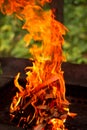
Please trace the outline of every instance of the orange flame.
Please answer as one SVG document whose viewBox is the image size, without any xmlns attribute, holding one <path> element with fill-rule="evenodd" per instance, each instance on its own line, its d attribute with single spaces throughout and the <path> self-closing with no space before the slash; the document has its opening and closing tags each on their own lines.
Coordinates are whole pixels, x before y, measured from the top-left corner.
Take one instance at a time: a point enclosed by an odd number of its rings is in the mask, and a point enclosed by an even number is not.
<svg viewBox="0 0 87 130">
<path fill-rule="evenodd" d="M 52 123 L 53 127 L 52 126 L 52 130 L 64 130 L 64 125 L 62 120 L 53 118 L 52 121 L 51 119 L 49 123 Z"/>
<path fill-rule="evenodd" d="M 29 32 L 25 35 L 25 40 L 28 46 L 30 45 L 32 38 L 36 44 L 36 42 L 42 43 L 42 45 L 40 46 L 35 44 L 34 43 L 30 49 L 30 51 L 33 56 L 34 61 L 32 67 L 28 67 L 26 68 L 27 72 L 26 74 L 27 74 L 26 80 L 27 80 L 26 86 L 25 88 L 19 85 L 18 80 L 18 79 L 20 75 L 19 72 L 15 79 L 15 86 L 18 88 L 19 92 L 18 91 L 13 99 L 10 109 L 11 114 L 21 109 L 21 107 L 24 111 L 28 105 L 31 104 L 35 109 L 35 113 L 32 118 L 31 120 L 30 118 L 30 114 L 27 119 L 29 124 L 35 117 L 37 121 L 35 125 L 37 125 L 42 123 L 45 121 L 43 120 L 48 121 L 48 124 L 52 123 L 53 127 L 52 126 L 52 130 L 65 130 L 63 122 L 66 120 L 68 112 L 69 112 L 68 106 L 69 104 L 65 97 L 65 84 L 63 76 L 63 72 L 61 70 L 61 65 L 64 58 L 62 54 L 62 45 L 64 41 L 63 36 L 64 35 L 66 30 L 67 30 L 62 24 L 55 20 L 55 17 L 52 10 L 48 9 L 47 11 L 43 8 L 46 3 L 47 2 L 51 2 L 51 0 L 19 0 L 21 1 L 15 0 L 1 0 L 0 3 L 0 7 L 1 11 L 7 14 L 9 14 L 16 13 L 17 17 L 21 19 L 21 20 L 25 20 L 25 25 L 24 23 L 23 29 L 25 29 Z M 27 96 L 29 99 L 27 104 L 26 100 Z M 37 105 L 40 99 L 41 103 Z M 49 104 L 47 101 L 50 100 Z M 56 107 L 58 109 L 55 109 L 55 105 Z M 51 116 L 48 114 L 50 112 Z"/>
</svg>

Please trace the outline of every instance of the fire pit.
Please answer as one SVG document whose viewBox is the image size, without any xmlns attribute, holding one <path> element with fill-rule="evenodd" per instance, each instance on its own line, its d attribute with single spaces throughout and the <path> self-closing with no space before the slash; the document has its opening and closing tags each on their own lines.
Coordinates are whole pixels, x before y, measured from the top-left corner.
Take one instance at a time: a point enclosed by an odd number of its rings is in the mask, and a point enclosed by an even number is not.
<svg viewBox="0 0 87 130">
<path fill-rule="evenodd" d="M 87 65 L 79 65 L 67 63 L 63 63 L 62 66 L 63 69 L 65 73 L 64 74 L 66 85 L 66 96 L 68 100 L 69 100 L 71 104 L 70 105 L 70 111 L 73 112 L 77 113 L 77 116 L 73 118 L 69 117 L 68 118 L 66 124 L 65 124 L 68 129 L 71 130 L 87 130 L 87 93 L 86 95 L 87 89 L 87 75 L 86 71 L 87 69 Z M 32 66 L 32 61 L 27 60 L 27 59 L 9 58 L 0 58 L 0 62 L 2 70 L 3 73 L 0 76 L 0 93 L 1 91 L 0 98 L 0 129 L 7 130 L 7 129 L 10 130 L 21 130 L 24 128 L 18 128 L 16 127 L 16 123 L 12 122 L 11 122 L 9 114 L 9 108 L 12 101 L 12 97 L 15 95 L 16 89 L 17 88 L 13 87 L 14 85 L 14 76 L 19 72 L 21 72 L 21 76 L 19 80 L 20 84 L 25 84 L 25 76 L 24 71 L 23 71 L 26 66 Z"/>
<path fill-rule="evenodd" d="M 67 28 L 55 19 L 55 9 L 50 8 L 51 0 L 20 0 L 22 1 L 12 0 L 14 1 L 8 0 L 10 1 L 1 1 L 0 4 L 1 11 L 7 14 L 11 14 L 15 13 L 18 18 L 25 21 L 25 22 L 22 28 L 27 30 L 27 33 L 24 38 L 26 42 L 26 46 L 29 46 L 30 52 L 32 56 L 33 60 L 31 61 L 27 60 L 15 59 L 1 59 L 2 74 L 1 75 L 1 96 L 0 94 L 1 104 L 0 106 L 1 116 L 0 120 L 2 124 L 2 127 L 7 124 L 9 128 L 13 126 L 18 126 L 17 127 L 29 130 L 29 129 L 36 130 L 66 130 L 66 128 L 71 129 L 69 130 L 78 129 L 83 128 L 83 124 L 86 125 L 86 123 L 81 123 L 77 117 L 81 116 L 81 121 L 84 120 L 83 112 L 80 111 L 84 108 L 85 111 L 86 97 L 86 92 L 85 94 L 86 89 L 85 84 L 86 84 L 85 79 L 83 80 L 79 79 L 76 74 L 80 71 L 74 67 L 73 68 L 75 71 L 71 73 L 71 71 L 66 69 L 71 65 L 64 66 L 60 66 L 65 59 L 62 52 L 62 46 L 64 42 L 63 34 L 65 35 Z M 65 83 L 62 69 L 66 68 L 65 69 L 69 79 L 68 81 L 65 75 L 66 85 L 66 90 L 65 87 Z M 81 109 L 81 110 L 74 107 L 78 105 Z M 75 112 L 79 115 L 73 119 L 72 117 L 76 116 Z M 79 83 L 80 83 L 78 86 L 78 79 L 80 80 Z M 71 105 L 68 104 L 70 99 Z M 73 121 L 75 125 L 71 125 Z M 69 106 L 71 110 L 69 113 Z M 24 73 L 24 67 L 26 72 Z M 70 79 L 72 82 L 71 84 Z M 21 71 L 21 76 L 20 74 Z M 83 83 L 84 80 L 84 84 Z"/>
</svg>

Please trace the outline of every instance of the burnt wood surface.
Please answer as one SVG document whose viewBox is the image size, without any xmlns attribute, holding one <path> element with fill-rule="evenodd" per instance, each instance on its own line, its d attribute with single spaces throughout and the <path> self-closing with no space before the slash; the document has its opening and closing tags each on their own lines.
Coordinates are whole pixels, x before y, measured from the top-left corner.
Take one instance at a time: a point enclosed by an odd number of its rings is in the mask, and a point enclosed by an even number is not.
<svg viewBox="0 0 87 130">
<path fill-rule="evenodd" d="M 76 114 L 78 115 L 74 118 L 69 118 L 66 123 L 66 127 L 70 130 L 87 130 L 87 66 L 86 64 L 76 65 L 78 64 L 64 63 L 62 65 L 62 70 L 64 71 L 64 75 L 66 86 L 66 92 L 68 96 L 67 97 L 71 104 L 70 105 L 70 112 L 78 113 Z M 14 78 L 17 74 L 19 71 L 21 74 L 20 80 L 21 80 L 23 84 L 25 76 L 25 70 L 24 72 L 25 67 L 30 66 L 32 66 L 32 61 L 28 60 L 29 59 L 13 58 L 0 58 L 0 62 L 2 70 L 2 74 L 0 74 L 0 130 L 15 130 L 17 129 L 22 130 L 22 128 L 16 128 L 16 126 L 10 122 L 9 111 L 9 107 L 12 101 L 13 96 L 15 95 L 16 89 L 14 86 Z"/>
<path fill-rule="evenodd" d="M 12 99 L 15 94 L 14 91 L 16 92 L 14 88 L 14 84 L 12 80 L 11 82 L 10 82 L 3 87 L 5 89 L 1 89 L 0 92 L 0 130 L 6 130 L 7 127 L 7 130 L 22 130 L 22 128 L 16 128 L 16 125 L 10 121 L 9 113 L 9 109 Z M 66 124 L 66 128 L 68 128 L 68 130 L 87 130 L 87 102 L 86 98 L 85 100 L 81 98 L 82 99 L 78 98 L 70 97 L 69 95 L 68 100 L 69 100 L 71 104 L 70 105 L 70 112 L 78 113 L 77 114 L 77 116 L 73 118 L 70 118 L 70 116 L 67 120 Z M 30 130 L 32 130 L 31 128 Z"/>
<path fill-rule="evenodd" d="M 22 128 L 18 128 L 14 126 L 2 124 L 0 124 L 0 130 L 25 130 Z"/>
<path fill-rule="evenodd" d="M 0 74 L 0 88 L 4 86 L 4 84 L 5 84 L 12 80 L 17 74 L 19 71 L 21 74 L 21 78 L 24 78 L 25 76 L 25 67 L 30 66 L 32 66 L 32 61 L 31 61 L 27 59 L 15 58 L 0 58 L 0 63 L 2 71 L 2 74 Z M 68 62 L 62 64 L 62 70 L 64 71 L 64 75 L 65 83 L 68 85 L 80 86 L 87 87 L 87 64 L 75 64 L 67 63 Z"/>
<path fill-rule="evenodd" d="M 21 74 L 21 78 L 24 78 L 25 76 L 25 69 L 24 71 L 25 67 L 33 65 L 32 64 L 32 62 L 31 61 L 27 59 L 15 58 L 0 58 L 0 67 L 2 70 L 2 74 L 0 74 L 0 88 L 4 86 L 4 85 L 8 83 L 13 79 L 14 79 L 14 78 L 17 74 L 19 71 Z"/>
<path fill-rule="evenodd" d="M 64 74 L 65 80 L 67 84 L 80 86 L 87 87 L 87 64 L 74 64 L 68 63 L 64 63 L 63 62 L 62 67 L 64 71 Z"/>
</svg>

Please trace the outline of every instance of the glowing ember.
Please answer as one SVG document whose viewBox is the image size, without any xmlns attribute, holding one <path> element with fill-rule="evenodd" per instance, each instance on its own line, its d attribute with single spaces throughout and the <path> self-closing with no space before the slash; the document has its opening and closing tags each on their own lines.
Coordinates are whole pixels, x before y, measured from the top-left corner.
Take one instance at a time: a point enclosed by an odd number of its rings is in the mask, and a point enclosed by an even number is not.
<svg viewBox="0 0 87 130">
<path fill-rule="evenodd" d="M 65 34 L 66 28 L 60 23 L 54 19 L 54 17 L 53 10 L 48 9 L 44 9 L 45 4 L 49 4 L 50 0 L 19 0 L 21 1 L 15 0 L 1 0 L 0 3 L 0 7 L 2 12 L 9 14 L 16 13 L 17 17 L 21 19 L 21 20 L 25 20 L 25 25 L 24 23 L 23 29 L 26 29 L 28 32 L 24 38 L 28 47 L 32 40 L 32 38 L 35 43 L 39 43 L 42 45 L 33 44 L 31 49 L 30 50 L 30 51 L 33 56 L 33 61 L 34 59 L 33 66 L 31 67 L 27 67 L 26 70 L 26 82 L 27 80 L 26 87 L 24 87 L 19 85 L 18 81 L 20 74 L 19 72 L 14 81 L 16 87 L 18 88 L 18 91 L 13 99 L 12 103 L 10 107 L 10 113 L 12 120 L 18 119 L 17 120 L 17 124 L 18 126 L 27 127 L 31 127 L 31 126 L 36 130 L 45 130 L 47 126 L 51 125 L 50 126 L 49 130 L 65 130 L 64 123 L 69 113 L 69 109 L 68 106 L 69 104 L 65 97 L 65 84 L 63 76 L 63 72 L 61 70 L 61 64 L 64 59 L 62 53 L 63 35 Z"/>
</svg>

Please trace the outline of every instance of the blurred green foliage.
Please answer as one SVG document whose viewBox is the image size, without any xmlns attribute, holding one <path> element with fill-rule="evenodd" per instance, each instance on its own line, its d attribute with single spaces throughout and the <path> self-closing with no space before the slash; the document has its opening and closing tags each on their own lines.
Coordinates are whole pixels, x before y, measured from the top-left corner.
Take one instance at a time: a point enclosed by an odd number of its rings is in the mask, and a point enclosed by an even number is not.
<svg viewBox="0 0 87 130">
<path fill-rule="evenodd" d="M 65 37 L 65 43 L 63 47 L 64 53 L 66 55 L 67 61 L 75 63 L 87 63 L 87 0 L 64 0 L 64 24 L 68 29 L 69 31 Z M 25 47 L 25 42 L 24 44 L 23 38 L 26 33 L 26 31 L 21 29 L 23 24 L 23 21 L 18 20 L 14 15 L 8 16 L 6 16 L 0 13 L 0 57 L 16 57 L 29 58 L 30 55 L 29 52 L 28 48 Z"/>
<path fill-rule="evenodd" d="M 64 52 L 66 56 L 68 61 L 70 62 L 77 63 L 87 63 L 87 0 L 65 0 L 64 3 L 65 3 L 64 6 L 64 23 L 66 27 L 67 27 L 69 31 L 66 36 L 65 39 L 65 43 L 63 49 L 64 47 Z"/>
<path fill-rule="evenodd" d="M 21 29 L 22 27 L 22 23 L 23 25 L 22 21 L 18 20 L 15 16 L 11 15 L 12 16 L 6 16 L 0 13 L 0 57 L 24 57 L 28 58 L 29 57 L 28 48 L 25 47 L 25 44 L 23 40 L 24 35 L 26 32 L 26 31 Z"/>
</svg>

